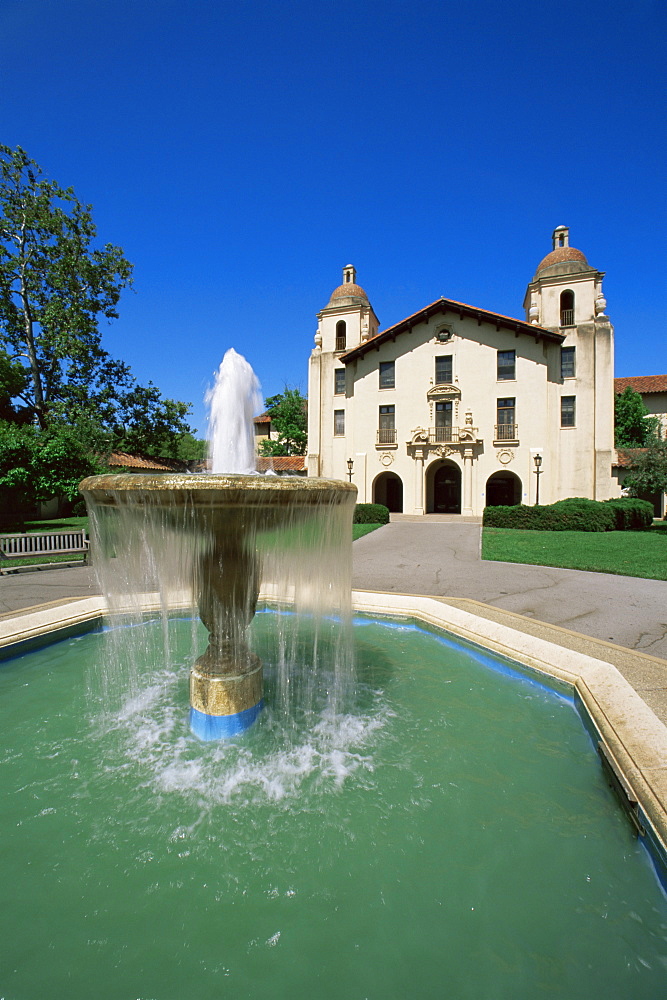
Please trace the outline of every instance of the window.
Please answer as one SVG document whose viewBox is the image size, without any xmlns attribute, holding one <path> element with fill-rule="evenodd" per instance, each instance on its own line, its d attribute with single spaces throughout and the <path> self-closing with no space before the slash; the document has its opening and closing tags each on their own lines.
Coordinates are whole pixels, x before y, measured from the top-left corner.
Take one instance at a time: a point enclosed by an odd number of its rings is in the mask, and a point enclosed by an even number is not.
<svg viewBox="0 0 667 1000">
<path fill-rule="evenodd" d="M 453 367 L 452 363 L 453 355 L 448 355 L 444 356 L 436 356 L 435 361 L 435 385 L 446 384 L 450 384 L 453 379 Z"/>
<path fill-rule="evenodd" d="M 575 377 L 576 372 L 575 355 L 575 346 L 569 347 L 561 347 L 561 377 L 562 379 Z"/>
<path fill-rule="evenodd" d="M 560 325 L 561 327 L 574 325 L 575 300 L 573 291 L 566 290 L 561 293 L 560 300 Z"/>
<path fill-rule="evenodd" d="M 345 393 L 345 369 L 335 369 L 334 374 L 334 394 L 340 395 Z"/>
<path fill-rule="evenodd" d="M 396 442 L 395 418 L 395 408 L 393 405 L 379 406 L 379 417 L 378 444 L 392 444 Z"/>
<path fill-rule="evenodd" d="M 514 380 L 516 376 L 515 373 L 516 366 L 515 351 L 512 350 L 508 351 L 497 351 L 497 380 Z"/>
<path fill-rule="evenodd" d="M 391 361 L 392 362 L 381 362 L 379 366 L 379 389 L 391 389 L 395 388 L 395 362 Z"/>
<path fill-rule="evenodd" d="M 563 396 L 561 399 L 561 427 L 575 427 L 576 407 L 576 396 Z"/>
<path fill-rule="evenodd" d="M 343 436 L 345 433 L 345 411 L 341 409 L 342 410 L 334 410 L 334 436 Z"/>
<path fill-rule="evenodd" d="M 497 413 L 496 440 L 516 440 L 518 436 L 518 430 L 515 420 L 515 398 L 503 398 L 497 400 Z"/>
<path fill-rule="evenodd" d="M 343 351 L 346 347 L 346 322 L 341 320 L 336 325 L 336 342 L 335 351 Z"/>
<path fill-rule="evenodd" d="M 436 421 L 435 434 L 435 442 L 447 442 L 452 441 L 452 423 L 453 405 L 451 401 L 438 401 L 436 404 L 436 410 L 435 417 Z"/>
</svg>

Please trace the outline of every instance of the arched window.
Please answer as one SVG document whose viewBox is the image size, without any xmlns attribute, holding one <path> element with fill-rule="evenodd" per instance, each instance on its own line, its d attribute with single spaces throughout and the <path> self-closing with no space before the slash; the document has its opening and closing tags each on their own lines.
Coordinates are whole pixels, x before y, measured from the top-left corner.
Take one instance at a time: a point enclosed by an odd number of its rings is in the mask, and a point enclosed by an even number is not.
<svg viewBox="0 0 667 1000">
<path fill-rule="evenodd" d="M 346 347 L 346 322 L 341 320 L 336 325 L 336 344 L 335 351 L 343 351 Z"/>
<path fill-rule="evenodd" d="M 570 290 L 566 290 L 561 293 L 560 300 L 560 326 L 574 326 L 574 313 L 575 307 L 574 292 Z"/>
</svg>

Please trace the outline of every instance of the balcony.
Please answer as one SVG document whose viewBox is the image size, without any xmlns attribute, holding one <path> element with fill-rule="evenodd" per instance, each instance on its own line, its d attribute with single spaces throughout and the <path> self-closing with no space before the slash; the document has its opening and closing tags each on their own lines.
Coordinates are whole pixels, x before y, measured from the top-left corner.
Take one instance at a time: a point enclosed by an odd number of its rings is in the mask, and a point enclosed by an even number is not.
<svg viewBox="0 0 667 1000">
<path fill-rule="evenodd" d="M 335 343 L 335 352 L 341 352 L 346 350 L 346 336 L 341 336 L 337 335 Z"/>
<path fill-rule="evenodd" d="M 560 327 L 575 326 L 574 315 L 574 309 L 562 309 L 560 313 Z"/>
<path fill-rule="evenodd" d="M 378 428 L 377 433 L 376 446 L 396 446 L 397 442 L 397 432 L 395 428 Z"/>
<path fill-rule="evenodd" d="M 439 426 L 434 428 L 429 428 L 429 443 L 458 443 L 459 439 L 459 428 L 450 426 Z"/>
<path fill-rule="evenodd" d="M 495 425 L 495 441 L 498 442 L 518 441 L 518 425 L 514 423 L 503 423 Z"/>
</svg>

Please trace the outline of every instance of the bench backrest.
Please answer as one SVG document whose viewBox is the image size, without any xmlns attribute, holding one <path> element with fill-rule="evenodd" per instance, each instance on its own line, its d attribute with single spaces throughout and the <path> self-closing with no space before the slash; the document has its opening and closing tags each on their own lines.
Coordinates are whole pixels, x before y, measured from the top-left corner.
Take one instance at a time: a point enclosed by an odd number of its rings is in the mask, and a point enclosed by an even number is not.
<svg viewBox="0 0 667 1000">
<path fill-rule="evenodd" d="M 86 551 L 88 547 L 88 541 L 84 528 L 68 531 L 30 533 L 0 534 L 0 551 L 7 556 L 26 555 L 49 553 Z"/>
</svg>

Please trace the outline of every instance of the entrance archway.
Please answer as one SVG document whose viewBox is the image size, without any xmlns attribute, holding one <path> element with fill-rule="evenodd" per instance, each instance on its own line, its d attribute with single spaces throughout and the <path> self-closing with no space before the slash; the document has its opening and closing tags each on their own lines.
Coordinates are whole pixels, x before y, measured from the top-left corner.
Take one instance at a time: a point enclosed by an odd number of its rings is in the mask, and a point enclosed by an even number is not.
<svg viewBox="0 0 667 1000">
<path fill-rule="evenodd" d="M 432 476 L 432 487 L 429 491 L 429 512 L 436 513 L 461 514 L 461 469 L 452 462 L 445 462 L 436 467 Z"/>
<path fill-rule="evenodd" d="M 373 491 L 374 502 L 386 506 L 391 513 L 403 513 L 403 482 L 397 474 L 390 472 L 384 472 L 379 475 L 375 481 Z"/>
<path fill-rule="evenodd" d="M 522 495 L 522 484 L 520 479 L 513 473 L 504 470 L 492 474 L 487 481 L 486 488 L 486 506 L 510 506 L 520 504 Z"/>
</svg>

